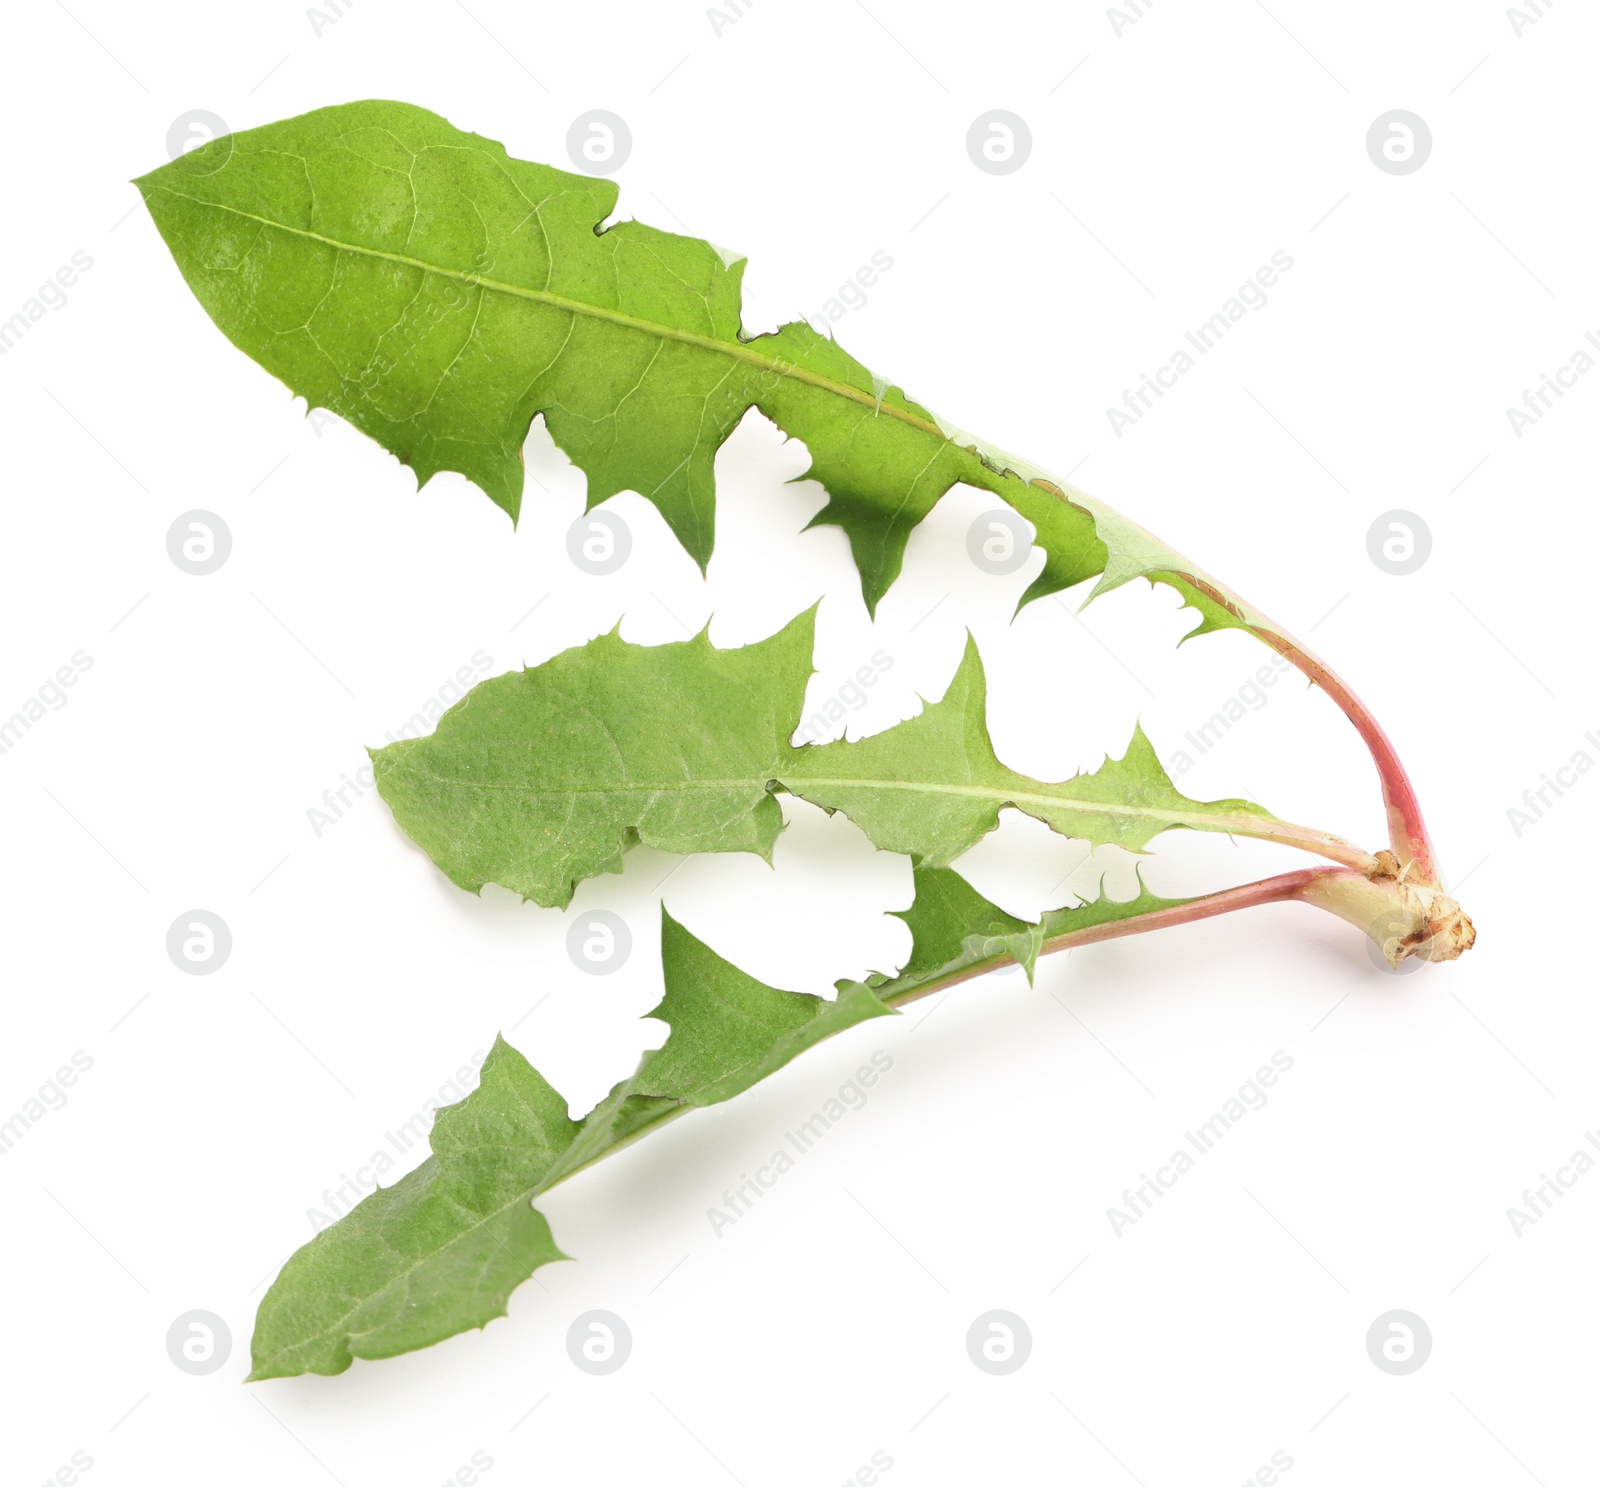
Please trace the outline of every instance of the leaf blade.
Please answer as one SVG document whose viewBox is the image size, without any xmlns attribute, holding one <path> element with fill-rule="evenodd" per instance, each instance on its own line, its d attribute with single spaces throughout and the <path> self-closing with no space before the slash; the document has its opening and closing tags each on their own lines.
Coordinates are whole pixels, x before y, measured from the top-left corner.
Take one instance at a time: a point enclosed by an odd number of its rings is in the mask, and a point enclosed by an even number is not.
<svg viewBox="0 0 1600 1487">
<path fill-rule="evenodd" d="M 474 1092 L 440 1112 L 430 1136 L 431 1156 L 390 1188 L 379 1188 L 290 1257 L 260 1305 L 252 1347 L 252 1379 L 344 1372 L 355 1358 L 381 1359 L 428 1345 L 504 1315 L 510 1293 L 542 1265 L 566 1258 L 534 1203 L 540 1194 L 650 1127 L 687 1110 L 733 1098 L 821 1039 L 868 1019 L 896 1014 L 864 988 L 835 1001 L 768 988 L 727 962 L 663 911 L 664 998 L 650 1016 L 671 1018 L 669 1040 L 579 1122 L 568 1118 L 566 1103 L 521 1053 L 497 1036 Z"/>
<path fill-rule="evenodd" d="M 580 880 L 621 869 L 623 853 L 636 842 L 674 852 L 751 851 L 769 860 L 782 818 L 767 790 L 779 740 L 797 728 L 806 677 L 810 674 L 814 609 L 760 643 L 718 651 L 704 633 L 689 641 L 648 648 L 628 644 L 615 631 L 533 668 L 481 683 L 442 717 L 434 733 L 371 751 L 379 788 L 401 825 L 457 885 L 475 892 L 491 880 L 545 906 L 563 907 Z"/>
<path fill-rule="evenodd" d="M 703 570 L 713 550 L 715 452 L 751 406 L 806 443 L 831 502 L 816 520 L 846 529 L 872 610 L 899 572 L 908 534 L 957 480 L 1003 495 L 1020 482 L 947 437 L 930 414 L 801 321 L 746 339 L 738 318 L 743 260 L 728 265 L 710 244 L 629 221 L 601 229 L 617 202 L 614 184 L 514 159 L 503 148 L 412 105 L 372 100 L 321 110 L 214 141 L 137 179 L 148 208 L 195 295 L 228 337 L 314 407 L 333 409 L 416 470 L 420 485 L 445 468 L 465 474 L 516 520 L 522 496 L 521 445 L 535 414 L 543 413 L 554 440 L 588 476 L 590 507 L 626 488 L 649 498 Z M 1087 512 L 1059 511 L 1056 565 L 1078 582 L 1100 571 L 1105 557 Z"/>
<path fill-rule="evenodd" d="M 1057 783 L 1034 781 L 999 762 L 988 736 L 982 658 L 971 640 L 946 695 L 913 718 L 866 739 L 792 748 L 810 668 L 812 611 L 765 640 L 721 651 L 704 634 L 689 642 L 643 648 L 608 634 L 535 667 L 483 681 L 441 718 L 434 733 L 372 752 L 379 791 L 403 828 L 459 886 L 475 891 L 492 880 L 546 906 L 564 906 L 578 881 L 619 868 L 626 850 L 638 841 L 670 851 L 755 851 L 769 859 L 782 818 L 769 792 L 778 788 L 851 818 L 877 846 L 932 865 L 947 865 L 998 825 L 1001 810 L 1013 807 L 1076 839 L 1140 851 L 1162 830 L 1184 828 L 1277 837 L 1288 827 L 1248 800 L 1194 801 L 1178 792 L 1140 729 L 1122 758 Z"/>
<path fill-rule="evenodd" d="M 582 1127 L 567 1119 L 565 1103 L 516 1051 L 497 1037 L 473 1096 L 440 1112 L 430 1139 L 435 1154 L 388 1189 L 379 1188 L 293 1255 L 261 1303 L 252 1344 L 252 1381 L 301 1373 L 338 1374 L 356 1357 L 381 1358 L 422 1347 L 503 1314 L 511 1291 L 540 1265 L 564 1258 L 545 1221 L 526 1201 Z"/>
<path fill-rule="evenodd" d="M 260 1304 L 252 1347 L 252 1380 L 347 1370 L 355 1358 L 378 1359 L 422 1347 L 504 1316 L 510 1293 L 540 1266 L 564 1258 L 534 1200 L 553 1185 L 678 1115 L 740 1094 L 821 1040 L 875 1017 L 896 1015 L 897 1003 L 1007 962 L 1013 947 L 989 934 L 998 925 L 1021 926 L 1029 943 L 1083 924 L 1123 918 L 1172 903 L 1149 896 L 1055 911 L 1034 927 L 1003 914 L 949 869 L 917 869 L 914 906 L 902 915 L 914 933 L 911 956 L 898 976 L 840 982 L 835 1001 L 769 988 L 727 961 L 663 911 L 663 999 L 648 1016 L 669 1020 L 669 1039 L 580 1122 L 569 1119 L 564 1101 L 518 1051 L 497 1036 L 477 1089 L 438 1115 L 425 1163 L 390 1187 L 378 1190 L 292 1255 Z"/>
</svg>

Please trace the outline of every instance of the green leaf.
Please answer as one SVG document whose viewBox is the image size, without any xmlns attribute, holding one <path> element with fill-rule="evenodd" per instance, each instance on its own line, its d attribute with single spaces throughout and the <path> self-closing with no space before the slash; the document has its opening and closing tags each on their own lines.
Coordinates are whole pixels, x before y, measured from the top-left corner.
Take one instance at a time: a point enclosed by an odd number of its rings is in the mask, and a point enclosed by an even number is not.
<svg viewBox="0 0 1600 1487">
<path fill-rule="evenodd" d="M 1031 983 L 1043 936 L 1042 926 L 1013 917 L 984 899 L 960 874 L 949 868 L 925 866 L 914 868 L 915 893 L 912 907 L 895 915 L 905 921 L 913 937 L 913 952 L 896 979 L 912 985 L 952 972 L 991 962 L 998 956 L 1008 956 L 1023 967 Z"/>
<path fill-rule="evenodd" d="M 648 1060 L 635 1085 L 640 1093 L 666 1096 L 693 1105 L 709 1105 L 734 1097 L 821 1040 L 869 1018 L 892 1014 L 862 983 L 843 983 L 835 1000 L 772 989 L 721 958 L 663 911 L 662 952 L 667 994 L 650 1016 L 666 1021 L 672 1029 L 668 1042 Z"/>
<path fill-rule="evenodd" d="M 717 650 L 704 632 L 690 641 L 649 648 L 628 644 L 614 631 L 532 668 L 478 685 L 442 718 L 434 734 L 389 745 L 372 753 L 380 791 L 405 829 L 458 885 L 473 892 L 493 880 L 545 906 L 565 906 L 577 881 L 621 869 L 624 851 L 638 842 L 672 852 L 751 851 L 769 859 L 782 820 L 768 789 L 780 743 L 796 729 L 811 664 L 814 611 L 807 611 L 765 642 L 737 649 Z"/>
<path fill-rule="evenodd" d="M 768 988 L 720 957 L 663 911 L 662 946 L 665 997 L 649 1016 L 668 1021 L 670 1037 L 580 1122 L 569 1118 L 565 1101 L 518 1052 L 498 1036 L 473 1094 L 440 1112 L 432 1132 L 430 1158 L 390 1188 L 377 1190 L 292 1256 L 262 1302 L 253 1341 L 253 1379 L 345 1370 L 353 1357 L 380 1358 L 419 1348 L 503 1315 L 510 1292 L 540 1266 L 564 1258 L 533 1201 L 550 1187 L 643 1130 L 688 1109 L 728 1100 L 781 1067 L 816 1042 L 869 1018 L 893 1015 L 893 1010 L 864 986 L 846 986 L 835 1001 Z"/>
<path fill-rule="evenodd" d="M 432 1156 L 390 1188 L 377 1190 L 293 1255 L 261 1303 L 252 1345 L 252 1379 L 344 1371 L 353 1357 L 380 1358 L 420 1348 L 503 1314 L 511 1291 L 540 1266 L 563 1257 L 542 1214 L 530 1206 L 533 1197 L 627 1134 L 663 1102 L 640 1102 L 623 1083 L 582 1122 L 569 1120 L 564 1099 L 513 1049 L 498 1037 L 471 1097 L 440 1112 L 431 1134 Z"/>
<path fill-rule="evenodd" d="M 1141 880 L 1135 898 L 1117 901 L 1104 895 L 1079 905 L 1047 911 L 1038 923 L 1018 919 L 986 900 L 953 869 L 920 865 L 913 872 L 915 897 L 911 908 L 897 914 L 911 929 L 914 948 L 897 976 L 870 978 L 868 984 L 880 998 L 894 1005 L 926 993 L 929 988 L 947 984 L 993 969 L 1009 960 L 1022 966 L 1031 984 L 1038 955 L 1082 932 L 1180 907 L 1192 900 L 1163 898 L 1150 893 Z"/>
<path fill-rule="evenodd" d="M 628 221 L 599 230 L 616 206 L 616 185 L 508 157 L 503 147 L 410 104 L 370 101 L 337 106 L 213 141 L 140 178 L 136 184 L 191 289 L 224 334 L 315 408 L 331 408 L 413 468 L 422 484 L 443 469 L 463 472 L 515 519 L 523 491 L 521 447 L 533 418 L 542 413 L 554 442 L 587 474 L 590 507 L 625 489 L 644 494 L 703 568 L 713 551 L 715 452 L 751 406 L 805 444 L 830 501 L 816 519 L 847 532 L 871 610 L 899 574 L 908 535 L 956 481 L 999 495 L 1036 524 L 1047 547 L 1046 567 L 1028 597 L 1063 589 L 1101 572 L 1107 557 L 1090 512 L 1007 472 L 1010 461 L 949 438 L 939 420 L 802 321 L 750 338 L 740 327 L 741 260 L 729 264 L 711 244 Z"/>
<path fill-rule="evenodd" d="M 1247 800 L 1191 801 L 1175 788 L 1141 729 L 1136 728 L 1127 753 L 1095 770 L 1054 784 L 1037 782 L 998 763 L 987 731 L 985 677 L 976 643 L 969 636 L 963 659 L 941 702 L 927 704 L 918 716 L 872 737 L 789 751 L 778 775 L 788 791 L 831 810 L 842 810 L 881 848 L 902 852 L 930 865 L 947 865 L 998 825 L 999 810 L 1010 805 L 1040 820 L 1064 836 L 1139 851 L 1158 833 L 1177 826 L 1259 835 L 1275 818 Z"/>
<path fill-rule="evenodd" d="M 1123 758 L 1058 783 L 1037 782 L 998 763 L 987 734 L 983 666 L 972 641 L 944 698 L 913 718 L 868 739 L 792 748 L 810 667 L 812 615 L 808 612 L 765 641 L 738 649 L 717 650 L 704 633 L 689 642 L 642 648 L 611 633 L 538 666 L 483 681 L 441 718 L 433 734 L 373 751 L 378 788 L 402 827 L 458 885 L 473 891 L 493 881 L 545 906 L 565 905 L 577 881 L 620 868 L 624 852 L 639 841 L 671 852 L 754 851 L 768 857 L 782 821 L 771 791 L 780 788 L 853 819 L 877 846 L 945 866 L 996 827 L 1001 809 L 1012 805 L 1067 836 L 1139 851 L 1160 831 L 1182 827 L 1284 839 L 1294 829 L 1248 801 L 1192 802 L 1175 788 L 1139 729 Z"/>
<path fill-rule="evenodd" d="M 769 988 L 725 960 L 662 910 L 663 999 L 649 1015 L 669 1023 L 669 1036 L 581 1122 L 570 1119 L 564 1101 L 518 1051 L 497 1036 L 475 1091 L 438 1113 L 428 1160 L 390 1188 L 378 1190 L 292 1255 L 260 1304 L 252 1346 L 252 1380 L 306 1373 L 339 1374 L 357 1357 L 377 1359 L 420 1348 L 504 1315 L 510 1293 L 540 1266 L 564 1258 L 534 1201 L 557 1182 L 679 1114 L 737 1096 L 815 1043 L 868 1019 L 895 1014 L 895 1002 L 997 966 L 1072 928 L 1142 913 L 1169 902 L 1148 897 L 1056 911 L 1036 927 L 1003 914 L 946 868 L 916 871 L 916 901 L 903 917 L 914 933 L 911 957 L 899 976 L 840 982 L 835 1000 Z"/>
</svg>

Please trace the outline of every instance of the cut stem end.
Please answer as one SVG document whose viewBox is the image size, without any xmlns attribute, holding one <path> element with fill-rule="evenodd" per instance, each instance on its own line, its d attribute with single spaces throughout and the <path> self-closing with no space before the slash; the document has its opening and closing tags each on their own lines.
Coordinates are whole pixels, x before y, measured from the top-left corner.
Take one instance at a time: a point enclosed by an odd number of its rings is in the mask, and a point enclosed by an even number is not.
<svg viewBox="0 0 1600 1487">
<path fill-rule="evenodd" d="M 1329 911 L 1364 930 L 1381 951 L 1390 965 L 1396 967 L 1409 958 L 1437 961 L 1452 961 L 1471 948 L 1477 935 L 1471 919 L 1441 886 L 1415 877 L 1415 863 L 1402 866 L 1391 851 L 1378 852 L 1376 870 L 1367 875 L 1339 870 L 1309 878 L 1297 896 Z"/>
</svg>

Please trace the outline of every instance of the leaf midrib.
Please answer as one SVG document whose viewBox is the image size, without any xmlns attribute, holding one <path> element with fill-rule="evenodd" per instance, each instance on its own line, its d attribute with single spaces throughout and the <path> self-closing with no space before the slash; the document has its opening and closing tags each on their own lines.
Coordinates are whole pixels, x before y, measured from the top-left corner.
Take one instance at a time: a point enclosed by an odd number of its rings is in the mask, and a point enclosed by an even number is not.
<svg viewBox="0 0 1600 1487">
<path fill-rule="evenodd" d="M 351 1357 L 361 1356 L 349 1345 L 376 1328 L 353 1331 L 347 1326 L 351 1318 L 390 1288 L 409 1279 L 417 1270 L 511 1211 L 523 1206 L 532 1208 L 537 1199 L 552 1188 L 664 1122 L 697 1107 L 686 1100 L 658 1112 L 652 1119 L 623 1137 L 612 1140 L 584 1161 L 566 1169 L 561 1166 L 583 1134 L 583 1124 L 540 1179 L 502 1204 L 484 1212 L 442 1244 L 417 1255 L 412 1262 L 373 1291 L 359 1299 L 344 1314 L 324 1328 L 274 1352 L 268 1360 L 274 1364 L 343 1332 Z M 432 1180 L 436 1184 L 443 1178 L 438 1153 L 430 1151 L 429 1160 L 440 1165 Z M 615 1088 L 601 1101 L 602 1106 L 615 1096 Z M 541 1267 L 546 1261 L 535 1264 L 529 1274 Z"/>
<path fill-rule="evenodd" d="M 484 288 L 579 315 L 583 315 L 657 338 L 669 339 L 724 355 L 773 374 L 810 385 L 873 410 L 875 416 L 888 415 L 944 442 L 951 442 L 947 434 L 934 423 L 862 390 L 826 377 L 788 360 L 764 356 L 746 343 L 730 341 L 666 325 L 543 290 L 537 290 L 439 265 L 407 255 L 347 242 L 222 203 L 179 192 L 164 184 L 158 189 L 181 200 L 223 212 L 345 252 L 395 263 L 472 287 Z"/>
<path fill-rule="evenodd" d="M 406 1269 L 360 1300 L 336 1321 L 308 1337 L 274 1352 L 270 1359 L 276 1363 L 343 1330 L 347 1350 L 353 1358 L 358 1356 L 352 1345 L 364 1332 L 352 1332 L 345 1324 L 370 1301 L 409 1276 L 420 1267 L 512 1209 L 522 1205 L 532 1206 L 545 1192 L 655 1131 L 662 1125 L 700 1107 L 685 1100 L 664 1109 L 622 1137 L 611 1142 L 579 1164 L 553 1177 L 549 1175 L 469 1225 L 446 1243 L 416 1257 Z M 1016 961 L 1010 950 L 965 964 L 950 962 L 921 977 L 906 977 L 904 972 L 872 991 L 887 1007 L 897 1007 L 942 986 L 972 979 L 1004 961 Z M 825 1034 L 825 1041 L 848 1029 L 835 1029 Z M 431 1153 L 429 1160 L 438 1161 L 437 1153 Z M 564 1153 L 569 1154 L 577 1136 Z M 277 1374 L 260 1377 L 283 1377 Z"/>
<path fill-rule="evenodd" d="M 768 779 L 791 793 L 800 794 L 805 787 L 844 788 L 959 796 L 985 800 L 995 804 L 1073 810 L 1144 820 L 1158 820 L 1212 829 L 1233 829 L 1258 835 L 1263 827 L 1295 829 L 1268 816 L 1174 810 L 1115 802 L 1088 801 L 1066 796 L 1014 791 L 992 786 L 860 777 L 836 778 L 802 775 L 785 778 L 781 773 Z M 457 779 L 431 771 L 407 771 L 436 785 L 475 791 L 561 797 L 644 793 L 677 794 L 689 791 L 738 790 L 749 791 L 757 787 L 757 778 L 673 780 L 659 782 L 629 781 L 597 786 L 550 786 Z"/>
<path fill-rule="evenodd" d="M 353 1330 L 346 1324 L 363 1308 L 392 1287 L 407 1280 L 419 1269 L 505 1214 L 521 1206 L 531 1207 L 537 1198 L 553 1184 L 542 1181 L 538 1184 L 517 1194 L 499 1207 L 485 1211 L 474 1221 L 458 1231 L 444 1243 L 417 1255 L 405 1269 L 392 1276 L 376 1289 L 358 1299 L 348 1311 L 324 1328 L 276 1351 L 268 1361 L 275 1363 L 342 1333 L 346 1342 L 346 1350 L 354 1357 L 361 1356 L 349 1345 L 376 1328 Z M 432 1153 L 429 1160 L 438 1161 L 437 1153 Z M 433 1182 L 439 1182 L 440 1174 L 436 1173 Z M 542 1263 L 533 1265 L 533 1270 L 540 1268 Z"/>
</svg>

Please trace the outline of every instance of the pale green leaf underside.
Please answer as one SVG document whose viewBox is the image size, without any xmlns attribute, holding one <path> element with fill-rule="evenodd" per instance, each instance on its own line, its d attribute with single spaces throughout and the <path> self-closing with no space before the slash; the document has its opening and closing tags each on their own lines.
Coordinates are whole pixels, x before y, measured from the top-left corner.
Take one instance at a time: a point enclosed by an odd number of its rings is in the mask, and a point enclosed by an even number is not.
<svg viewBox="0 0 1600 1487">
<path fill-rule="evenodd" d="M 1150 893 L 1141 880 L 1138 893 L 1132 900 L 1115 900 L 1103 895 L 1080 905 L 1047 911 L 1037 923 L 1014 917 L 985 899 L 957 872 L 949 868 L 919 867 L 914 870 L 915 896 L 911 908 L 898 914 L 912 932 L 913 949 L 906 963 L 894 977 L 874 976 L 867 983 L 879 998 L 895 1003 L 916 995 L 929 985 L 952 981 L 1010 960 L 1023 967 L 1031 983 L 1038 955 L 1052 942 L 1080 932 L 1180 906 L 1188 900 L 1167 899 Z"/>
<path fill-rule="evenodd" d="M 1042 925 L 1016 918 L 984 899 L 959 873 L 949 869 L 928 867 L 915 869 L 916 891 L 911 908 L 897 914 L 912 932 L 913 952 L 892 982 L 910 987 L 945 974 L 993 960 L 997 956 L 1008 956 L 1022 966 L 1031 982 L 1044 935 Z"/>
<path fill-rule="evenodd" d="M 663 999 L 650 1015 L 666 1022 L 672 1030 L 667 1043 L 649 1058 L 634 1084 L 638 1094 L 669 1097 L 693 1105 L 709 1105 L 734 1097 L 818 1042 L 865 1019 L 891 1014 L 890 1010 L 863 985 L 844 986 L 834 1001 L 770 988 L 721 958 L 663 912 L 662 965 L 670 970 Z"/>
<path fill-rule="evenodd" d="M 1248 801 L 1191 801 L 1177 790 L 1137 728 L 1125 757 L 1055 784 L 1029 779 L 998 762 L 987 732 L 984 674 L 972 641 L 943 699 L 907 721 L 867 739 L 791 748 L 811 667 L 813 613 L 808 611 L 764 642 L 717 650 L 704 633 L 688 642 L 643 648 L 608 634 L 535 667 L 486 680 L 441 718 L 433 735 L 397 742 L 372 753 L 379 790 L 403 828 L 458 885 L 475 892 L 493 881 L 545 906 L 566 905 L 577 882 L 620 867 L 625 850 L 639 842 L 671 852 L 770 851 L 782 821 L 772 791 L 781 789 L 852 819 L 876 845 L 933 866 L 948 864 L 997 826 L 1001 809 L 1014 806 L 1068 837 L 1139 851 L 1159 832 L 1175 827 L 1271 836 L 1282 824 Z"/>
<path fill-rule="evenodd" d="M 354 1357 L 382 1358 L 429 1344 L 502 1315 L 510 1292 L 539 1266 L 563 1258 L 533 1201 L 538 1195 L 638 1132 L 679 1112 L 733 1098 L 816 1042 L 869 1018 L 894 1014 L 865 986 L 844 987 L 834 1001 L 767 987 L 723 959 L 663 912 L 662 943 L 665 996 L 652 1015 L 669 1023 L 669 1039 L 580 1122 L 569 1119 L 566 1103 L 518 1051 L 497 1037 L 472 1096 L 440 1112 L 431 1136 L 432 1156 L 392 1187 L 379 1190 L 293 1255 L 262 1302 L 253 1343 L 253 1378 L 343 1371 Z"/>
<path fill-rule="evenodd" d="M 811 670 L 812 618 L 808 612 L 760 646 L 716 651 L 704 634 L 689 642 L 659 647 L 632 646 L 614 631 L 529 670 L 506 674 L 497 686 L 478 685 L 446 714 L 434 735 L 400 741 L 372 753 L 380 788 L 408 832 L 459 886 L 475 891 L 493 880 L 545 906 L 565 906 L 577 882 L 621 868 L 624 850 L 638 842 L 672 852 L 751 851 L 768 858 L 783 821 L 767 789 L 779 740 L 798 725 L 799 701 Z"/>
<path fill-rule="evenodd" d="M 715 452 L 752 406 L 805 445 L 830 502 L 815 520 L 844 528 L 872 610 L 898 574 L 910 533 L 957 481 L 998 495 L 1032 523 L 1047 561 L 1022 602 L 1101 576 L 1101 591 L 1139 575 L 1171 582 L 1202 612 L 1201 630 L 1256 620 L 1229 598 L 1234 615 L 1188 581 L 1196 570 L 1110 510 L 939 420 L 802 321 L 746 340 L 739 320 L 743 260 L 728 264 L 711 244 L 628 221 L 598 230 L 617 205 L 614 184 L 511 158 L 502 147 L 408 103 L 368 101 L 336 106 L 213 141 L 138 179 L 138 188 L 192 290 L 224 334 L 314 407 L 334 410 L 412 467 L 423 484 L 442 469 L 461 472 L 515 518 L 523 491 L 522 443 L 536 414 L 587 478 L 590 506 L 626 489 L 649 498 L 702 568 L 713 553 Z"/>
<path fill-rule="evenodd" d="M 477 1087 L 465 1100 L 440 1112 L 431 1136 L 432 1156 L 390 1188 L 377 1190 L 291 1257 L 261 1303 L 252 1342 L 253 1379 L 344 1371 L 354 1358 L 383 1358 L 426 1346 L 504 1315 L 510 1293 L 542 1265 L 564 1258 L 534 1200 L 556 1182 L 678 1114 L 740 1094 L 822 1039 L 894 1010 L 893 1002 L 1015 958 L 1030 963 L 1040 941 L 1076 928 L 1167 906 L 1146 894 L 1124 905 L 1108 900 L 1051 913 L 1036 927 L 1002 913 L 948 869 L 917 869 L 916 901 L 902 916 L 913 932 L 912 956 L 898 976 L 840 983 L 834 1001 L 768 987 L 725 960 L 663 912 L 662 949 L 665 995 L 650 1015 L 669 1023 L 669 1038 L 581 1122 L 568 1117 L 566 1103 L 521 1054 L 497 1037 Z"/>
</svg>

